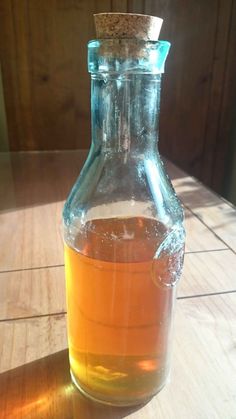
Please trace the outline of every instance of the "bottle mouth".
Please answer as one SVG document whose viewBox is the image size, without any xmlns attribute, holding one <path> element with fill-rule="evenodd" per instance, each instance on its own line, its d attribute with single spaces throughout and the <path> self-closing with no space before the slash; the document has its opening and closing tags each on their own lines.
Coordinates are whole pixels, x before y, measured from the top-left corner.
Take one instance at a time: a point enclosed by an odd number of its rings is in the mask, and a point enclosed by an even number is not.
<svg viewBox="0 0 236 419">
<path fill-rule="evenodd" d="M 91 73 L 124 73 L 159 74 L 164 73 L 165 62 L 171 45 L 168 41 L 157 40 L 159 41 L 148 41 L 132 38 L 123 38 L 119 39 L 113 38 L 108 38 L 104 39 L 98 39 L 89 41 L 88 46 L 88 71 Z"/>
</svg>

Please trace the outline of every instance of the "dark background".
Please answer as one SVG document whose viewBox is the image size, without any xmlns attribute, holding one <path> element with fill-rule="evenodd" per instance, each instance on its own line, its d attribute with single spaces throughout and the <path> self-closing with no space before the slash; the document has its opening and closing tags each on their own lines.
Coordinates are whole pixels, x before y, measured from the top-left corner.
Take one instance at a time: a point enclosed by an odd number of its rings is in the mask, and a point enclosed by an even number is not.
<svg viewBox="0 0 236 419">
<path fill-rule="evenodd" d="M 234 117 L 236 101 L 235 86 L 236 64 L 236 1 L 232 0 L 135 0 L 92 0 L 0 0 L 0 57 L 2 82 L 0 86 L 0 117 L 1 151 L 40 150 L 88 148 L 90 144 L 90 83 L 87 71 L 87 41 L 95 37 L 93 22 L 93 12 L 115 11 L 145 13 L 159 16 L 165 19 L 160 38 L 169 40 L 172 44 L 166 67 L 166 73 L 163 77 L 160 134 L 160 149 L 163 154 L 189 173 L 194 175 L 215 190 L 232 200 L 236 199 L 236 170 Z"/>
</svg>

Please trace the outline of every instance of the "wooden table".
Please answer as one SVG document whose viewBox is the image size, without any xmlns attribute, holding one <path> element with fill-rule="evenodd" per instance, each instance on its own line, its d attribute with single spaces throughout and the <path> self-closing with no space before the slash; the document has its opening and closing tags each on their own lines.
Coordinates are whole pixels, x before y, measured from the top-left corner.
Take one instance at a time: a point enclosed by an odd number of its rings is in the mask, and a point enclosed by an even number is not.
<svg viewBox="0 0 236 419">
<path fill-rule="evenodd" d="M 131 418 L 144 419 L 236 419 L 236 211 L 231 205 L 168 162 L 167 167 L 176 189 L 186 209 L 187 242 L 184 271 L 178 292 L 178 300 L 176 316 L 171 382 L 145 406 L 133 408 L 113 408 L 93 403 L 82 396 L 71 384 L 69 373 L 66 330 L 66 314 L 64 280 L 63 253 L 60 225 L 62 204 L 84 161 L 86 151 L 67 151 L 63 152 L 15 153 L 0 155 L 1 186 L 0 195 L 1 208 L 0 229 L 1 234 L 0 277 L 0 418 L 4 418 L 103 419 Z"/>
</svg>

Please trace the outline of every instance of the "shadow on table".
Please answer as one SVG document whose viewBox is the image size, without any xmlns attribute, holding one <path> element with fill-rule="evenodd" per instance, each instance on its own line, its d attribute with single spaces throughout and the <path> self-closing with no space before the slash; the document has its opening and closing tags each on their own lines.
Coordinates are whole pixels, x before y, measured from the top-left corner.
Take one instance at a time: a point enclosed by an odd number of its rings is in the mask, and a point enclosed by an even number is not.
<svg viewBox="0 0 236 419">
<path fill-rule="evenodd" d="M 118 419 L 124 418 L 133 412 L 142 408 L 140 406 L 125 408 L 107 406 L 91 401 L 82 395 L 73 385 L 70 379 L 68 359 L 68 353 L 66 349 L 57 353 L 33 362 L 3 373 L 0 376 L 0 410 L 4 418 L 29 418 L 40 419 L 44 418 L 57 419 Z"/>
</svg>

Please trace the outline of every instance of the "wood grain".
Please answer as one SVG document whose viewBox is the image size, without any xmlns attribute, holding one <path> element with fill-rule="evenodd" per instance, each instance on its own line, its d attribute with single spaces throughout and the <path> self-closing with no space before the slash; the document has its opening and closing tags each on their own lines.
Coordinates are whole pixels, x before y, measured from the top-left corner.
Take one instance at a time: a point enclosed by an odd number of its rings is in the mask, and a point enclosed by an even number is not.
<svg viewBox="0 0 236 419">
<path fill-rule="evenodd" d="M 1 214 L 0 218 L 2 239 L 4 244 L 1 250 L 0 263 L 2 271 L 20 269 L 44 267 L 57 265 L 63 263 L 63 254 L 62 235 L 60 229 L 61 220 L 62 202 L 60 202 L 39 205 L 26 208 L 20 208 L 14 211 L 9 211 Z"/>
<path fill-rule="evenodd" d="M 173 351 L 171 380 L 164 389 L 145 406 L 133 408 L 115 408 L 99 405 L 84 398 L 71 384 L 69 375 L 68 355 L 66 349 L 65 318 L 61 316 L 12 322 L 5 322 L 0 324 L 0 334 L 2 341 L 0 387 L 1 391 L 0 406 L 0 418 L 26 419 L 30 418 L 67 419 L 71 418 L 92 419 L 120 419 L 126 417 L 130 419 L 179 419 L 181 410 L 181 419 L 205 419 L 209 417 L 213 419 L 234 419 L 236 407 L 236 381 L 235 376 L 236 362 L 234 337 L 236 332 L 236 294 L 225 295 L 178 301 L 175 324 L 175 338 Z"/>
<path fill-rule="evenodd" d="M 64 201 L 57 202 L 24 208 L 20 208 L 15 211 L 4 212 L 0 217 L 2 238 L 4 242 L 0 257 L 1 271 L 45 267 L 50 266 L 60 265 L 64 263 L 63 252 L 63 245 L 61 224 L 62 210 Z M 186 251 L 198 251 L 220 249 L 226 248 L 226 245 L 218 240 L 211 231 L 210 231 L 197 219 L 193 215 L 187 216 L 186 223 L 187 238 Z M 202 234 L 205 234 L 203 241 Z"/>
<path fill-rule="evenodd" d="M 167 60 L 165 74 L 163 79 L 160 124 L 160 150 L 167 157 L 174 160 L 176 164 L 183 168 L 191 174 L 201 178 L 201 166 L 205 140 L 205 128 L 210 97 L 209 93 L 211 85 L 211 75 L 215 43 L 215 36 L 217 28 L 218 10 L 218 4 L 213 0 L 207 2 L 201 1 L 197 3 L 192 0 L 184 8 L 182 0 L 166 1 L 154 1 L 146 0 L 145 5 L 145 13 L 157 15 L 164 19 L 161 38 L 171 41 L 171 49 Z"/>
<path fill-rule="evenodd" d="M 222 180 L 227 184 L 228 180 L 228 166 L 232 156 L 232 144 L 234 144 L 234 135 L 233 131 L 235 116 L 235 106 L 236 84 L 235 76 L 236 66 L 236 57 L 235 53 L 236 45 L 236 5 L 235 1 L 228 1 L 227 3 L 231 3 L 230 20 L 230 24 L 227 29 L 228 40 L 227 47 L 227 59 L 225 68 L 224 87 L 222 98 L 218 134 L 216 138 L 214 161 L 214 167 L 212 175 L 211 186 L 213 189 L 220 193 L 222 192 Z M 221 1 L 224 8 L 225 2 Z"/>
<path fill-rule="evenodd" d="M 128 0 L 127 11 L 127 12 L 132 13 L 144 13 L 144 0 Z"/>
<path fill-rule="evenodd" d="M 0 296 L 0 320 L 36 316 L 40 316 L 55 313 L 66 312 L 65 295 L 65 282 L 64 267 L 53 267 L 50 268 L 2 273 L 0 273 L 0 287 L 1 291 Z"/>
<path fill-rule="evenodd" d="M 0 208 L 1 212 L 6 212 L 17 209 L 22 209 L 65 200 L 82 167 L 88 152 L 87 150 L 79 150 L 77 151 L 44 152 L 0 153 L 0 175 L 1 179 L 0 188 Z"/>
<path fill-rule="evenodd" d="M 41 2 L 34 0 L 2 0 L 0 7 L 0 53 L 7 118 L 10 150 L 38 150 L 87 148 L 90 143 L 90 83 L 87 71 L 87 41 L 94 37 L 93 13 L 111 11 L 146 13 L 163 17 L 164 21 L 161 38 L 171 40 L 172 46 L 167 63 L 163 86 L 163 93 L 161 111 L 161 147 L 165 154 L 188 171 L 219 190 L 221 186 L 226 165 L 225 158 L 228 148 L 233 112 L 233 102 L 235 94 L 235 28 L 236 16 L 234 3 L 230 0 L 190 1 L 184 7 L 181 0 L 168 1 L 136 0 L 52 0 Z"/>
<path fill-rule="evenodd" d="M 63 247 L 61 229 L 61 212 L 64 201 L 80 171 L 88 151 L 80 150 L 76 152 L 72 151 L 40 153 L 14 153 L 10 155 L 6 153 L 0 153 L 0 176 L 2 180 L 0 188 L 0 209 L 1 237 L 4 244 L 1 251 L 0 258 L 1 271 L 52 266 L 63 264 Z M 184 203 L 192 210 L 186 212 L 186 222 L 187 238 L 186 251 L 214 250 L 228 247 L 220 240 L 199 220 L 193 216 L 193 212 L 198 216 L 204 213 L 203 220 L 215 229 L 229 245 L 235 243 L 234 229 L 236 224 L 232 224 L 236 214 L 235 210 L 215 195 L 199 184 L 192 178 L 187 176 L 173 165 L 169 164 L 169 172 L 174 181 L 177 190 Z M 227 220 L 220 229 L 215 222 L 219 220 Z M 224 205 L 225 211 L 221 210 Z"/>
<path fill-rule="evenodd" d="M 225 76 L 225 72 L 227 65 L 227 61 L 230 55 L 232 55 L 236 45 L 229 46 L 229 31 L 235 26 L 236 16 L 232 19 L 233 2 L 230 0 L 220 0 L 218 3 L 218 23 L 215 38 L 215 52 L 213 57 L 212 70 L 210 76 L 211 80 L 210 95 L 205 134 L 205 140 L 204 153 L 202 156 L 202 168 L 201 179 L 204 183 L 212 186 L 217 191 L 221 191 L 225 165 L 225 158 L 229 145 L 229 141 L 222 141 L 223 136 L 219 132 L 219 124 L 222 119 L 222 112 L 225 111 L 222 100 L 223 96 L 227 97 L 225 106 L 233 106 L 233 98 L 229 99 L 229 91 L 226 95 Z M 221 162 L 216 162 L 216 146 L 219 141 L 222 147 L 220 156 Z M 233 66 L 231 62 L 231 70 L 235 70 L 236 60 Z M 227 112 L 227 118 L 232 117 L 232 112 Z M 229 138 L 229 132 L 224 134 L 224 138 Z M 232 43 L 235 39 L 236 32 L 232 37 Z M 230 89 L 232 89 L 232 83 L 230 83 Z M 230 125 L 228 121 L 228 130 Z M 216 176 L 218 179 L 216 183 Z M 216 165 L 217 171 L 215 169 Z"/>
<path fill-rule="evenodd" d="M 210 190 L 204 187 L 201 183 L 197 182 L 193 177 L 179 177 L 173 181 L 174 186 L 179 197 L 187 208 L 191 209 L 192 214 L 196 215 L 205 225 L 213 231 L 216 236 L 221 240 L 223 245 L 226 245 L 236 252 L 236 211 L 234 207 Z"/>
<path fill-rule="evenodd" d="M 196 215 L 200 219 L 221 241 L 235 252 L 236 250 L 236 208 L 231 204 L 198 181 L 194 178 L 189 176 L 185 172 L 169 161 L 166 161 L 166 167 L 172 179 L 172 182 L 178 195 L 186 207 L 190 209 L 192 214 Z"/>
<path fill-rule="evenodd" d="M 13 141 L 18 145 L 24 134 L 25 127 L 21 125 L 21 106 L 17 106 L 19 103 L 18 78 L 17 76 L 16 65 L 17 46 L 15 40 L 15 34 L 13 18 L 12 5 L 10 1 L 0 2 L 0 17 L 1 23 L 0 27 L 1 32 L 0 41 L 0 51 L 2 74 L 3 89 L 5 106 L 6 106 L 7 126 L 9 140 L 15 138 Z M 19 130 L 20 125 L 21 129 Z"/>
<path fill-rule="evenodd" d="M 67 341 L 65 317 L 64 315 L 57 315 L 40 318 L 36 318 L 24 320 L 10 321 L 0 322 L 0 346 L 1 350 L 0 365 L 0 369 L 1 373 L 16 368 L 45 357 L 67 348 Z M 0 384 L 1 391 L 2 393 L 3 388 Z"/>
<path fill-rule="evenodd" d="M 23 318 L 66 312 L 64 266 L 58 267 L 12 272 L 0 273 L 0 287 L 1 291 L 0 300 L 0 320 Z M 236 289 L 235 270 L 236 272 L 236 259 L 234 254 L 229 250 L 222 251 L 202 252 L 185 255 L 183 274 L 180 281 L 178 291 L 178 297 L 183 298 L 207 294 L 228 292 Z"/>
<path fill-rule="evenodd" d="M 227 246 L 220 240 L 189 210 L 185 209 L 185 218 L 186 240 L 186 252 L 192 252 L 207 251 L 221 249 L 227 249 Z"/>
<path fill-rule="evenodd" d="M 63 263 L 63 250 L 61 228 L 61 214 L 63 203 L 77 176 L 85 157 L 86 153 L 65 153 L 50 153 L 12 154 L 10 158 L 8 154 L 2 153 L 0 157 L 0 175 L 3 180 L 1 184 L 0 199 L 1 212 L 0 216 L 1 230 L 1 237 L 4 244 L 0 256 L 0 262 L 1 270 L 24 269 L 24 268 L 52 266 Z"/>
<path fill-rule="evenodd" d="M 224 251 L 203 252 L 190 254 L 186 254 L 185 257 L 183 273 L 180 282 L 178 293 L 178 297 L 182 298 L 182 297 L 202 295 L 210 293 L 216 293 L 232 291 L 236 291 L 236 278 L 235 274 L 236 270 L 236 258 L 234 253 L 229 250 L 222 250 Z"/>
<path fill-rule="evenodd" d="M 127 12 L 127 1 L 129 0 L 111 0 L 111 11 L 114 12 L 123 12 L 123 13 Z"/>
<path fill-rule="evenodd" d="M 156 14 L 164 19 L 162 38 L 170 40 L 172 45 L 166 66 L 166 73 L 164 77 L 160 124 L 161 149 L 164 154 L 189 173 L 195 176 L 218 192 L 223 193 L 223 181 L 227 181 L 226 174 L 227 164 L 226 160 L 230 144 L 230 136 L 233 124 L 234 110 L 233 110 L 236 86 L 234 77 L 236 64 L 234 52 L 235 48 L 236 8 L 234 2 L 230 0 L 189 2 L 187 7 L 183 7 L 181 0 L 174 0 L 173 2 L 145 0 L 145 13 Z"/>
<path fill-rule="evenodd" d="M 0 193 L 1 210 L 1 236 L 3 244 L 1 251 L 1 269 L 21 269 L 17 271 L 0 273 L 0 418 L 18 419 L 72 419 L 120 419 L 126 417 L 132 419 L 179 419 L 181 413 L 181 419 L 235 419 L 236 403 L 236 381 L 234 372 L 236 368 L 235 341 L 236 327 L 236 292 L 235 276 L 236 264 L 235 253 L 226 247 L 234 247 L 235 209 L 191 177 L 168 162 L 168 168 L 174 184 L 184 204 L 190 209 L 186 211 L 186 222 L 188 235 L 184 271 L 178 292 L 177 312 L 175 324 L 175 336 L 172 361 L 172 379 L 161 393 L 144 406 L 126 409 L 121 409 L 99 405 L 84 398 L 70 383 L 66 330 L 65 301 L 64 266 L 38 269 L 22 270 L 26 267 L 30 268 L 63 261 L 62 244 L 59 228 L 62 204 L 84 161 L 86 152 L 74 152 L 44 153 L 1 155 L 0 175 L 3 180 Z M 215 293 L 223 294 L 206 296 Z"/>
<path fill-rule="evenodd" d="M 88 2 L 84 0 L 50 0 L 45 2 L 31 1 L 4 0 L 1 4 L 0 11 L 1 23 L 0 50 L 3 69 L 3 79 L 9 130 L 9 141 L 11 150 L 29 150 L 64 149 L 88 146 L 90 142 L 90 113 L 89 76 L 87 72 L 86 51 L 88 40 L 94 38 L 93 13 L 110 10 L 110 0 L 94 1 Z"/>
</svg>

